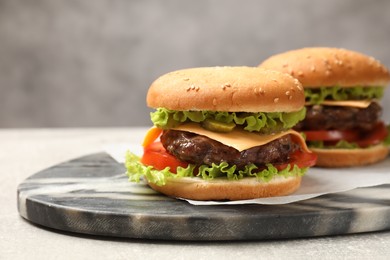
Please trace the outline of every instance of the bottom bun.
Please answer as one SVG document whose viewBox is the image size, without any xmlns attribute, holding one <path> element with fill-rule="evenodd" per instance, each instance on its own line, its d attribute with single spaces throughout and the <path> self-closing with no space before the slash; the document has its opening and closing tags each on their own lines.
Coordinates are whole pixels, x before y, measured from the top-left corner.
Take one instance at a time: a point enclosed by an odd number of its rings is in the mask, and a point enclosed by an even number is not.
<svg viewBox="0 0 390 260">
<path fill-rule="evenodd" d="M 309 148 L 318 155 L 317 162 L 315 166 L 334 168 L 339 167 L 349 167 L 365 165 L 372 164 L 380 161 L 386 158 L 389 152 L 389 148 L 381 144 L 369 148 L 353 149 L 327 149 Z"/>
<path fill-rule="evenodd" d="M 198 200 L 239 200 L 260 198 L 267 197 L 281 196 L 291 194 L 299 188 L 301 181 L 300 175 L 295 177 L 277 177 L 268 182 L 260 181 L 253 177 L 245 178 L 237 181 L 219 180 L 211 180 L 209 181 L 198 178 L 192 178 L 188 177 L 171 179 L 163 186 L 158 186 L 149 182 L 149 186 L 155 190 L 168 196 L 187 199 Z"/>
</svg>

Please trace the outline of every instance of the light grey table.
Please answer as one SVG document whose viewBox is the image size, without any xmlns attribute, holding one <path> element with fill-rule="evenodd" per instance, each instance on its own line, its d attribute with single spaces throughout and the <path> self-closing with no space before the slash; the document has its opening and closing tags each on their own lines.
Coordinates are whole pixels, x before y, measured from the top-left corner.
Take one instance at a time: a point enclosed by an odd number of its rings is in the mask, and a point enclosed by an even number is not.
<svg viewBox="0 0 390 260">
<path fill-rule="evenodd" d="M 228 242 L 195 242 L 159 241 L 105 238 L 58 232 L 33 225 L 19 216 L 16 204 L 16 192 L 18 184 L 28 177 L 39 171 L 56 164 L 81 156 L 101 151 L 105 145 L 119 142 L 140 143 L 146 128 L 109 128 L 73 129 L 6 129 L 0 130 L 0 152 L 1 178 L 0 185 L 1 191 L 0 224 L 0 259 L 178 259 L 262 259 L 305 259 L 309 258 L 324 259 L 387 259 L 390 255 L 390 232 L 384 232 L 317 238 L 264 241 Z"/>
</svg>

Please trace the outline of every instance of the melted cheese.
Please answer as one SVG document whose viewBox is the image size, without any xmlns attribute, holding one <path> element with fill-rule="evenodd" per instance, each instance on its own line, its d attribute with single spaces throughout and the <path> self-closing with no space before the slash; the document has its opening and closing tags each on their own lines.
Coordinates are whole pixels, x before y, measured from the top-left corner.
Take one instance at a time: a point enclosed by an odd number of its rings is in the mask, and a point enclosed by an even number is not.
<svg viewBox="0 0 390 260">
<path fill-rule="evenodd" d="M 372 100 L 348 100 L 340 101 L 326 100 L 322 102 L 321 101 L 321 105 L 330 106 L 340 106 L 353 107 L 362 108 L 366 108 L 371 104 Z M 305 105 L 309 105 L 311 104 L 307 104 Z"/>
<path fill-rule="evenodd" d="M 219 133 L 210 131 L 203 128 L 198 124 L 194 123 L 188 123 L 184 124 L 172 129 L 194 133 L 205 136 L 212 139 L 241 151 L 257 146 L 264 145 L 274 140 L 282 137 L 289 134 L 293 136 L 293 140 L 299 144 L 303 151 L 310 152 L 306 145 L 304 138 L 297 132 L 293 130 L 289 130 L 284 132 L 268 135 L 251 132 L 239 129 L 234 129 L 233 131 L 226 133 Z"/>
</svg>

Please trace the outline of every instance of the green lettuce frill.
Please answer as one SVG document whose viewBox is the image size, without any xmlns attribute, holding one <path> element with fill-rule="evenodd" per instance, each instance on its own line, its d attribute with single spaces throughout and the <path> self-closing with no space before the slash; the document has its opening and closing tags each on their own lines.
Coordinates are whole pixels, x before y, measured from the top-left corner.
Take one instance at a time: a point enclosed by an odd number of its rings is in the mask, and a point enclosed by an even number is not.
<svg viewBox="0 0 390 260">
<path fill-rule="evenodd" d="M 340 141 L 333 145 L 325 145 L 323 141 L 311 141 L 307 142 L 309 147 L 309 148 L 328 149 L 353 149 L 360 148 L 358 147 L 360 146 L 355 143 L 350 142 L 343 140 Z"/>
<path fill-rule="evenodd" d="M 384 141 L 383 140 L 384 145 L 389 146 L 390 146 L 390 125 L 387 125 L 388 134 Z"/>
<path fill-rule="evenodd" d="M 342 140 L 333 145 L 325 145 L 323 141 L 308 141 L 307 143 L 310 148 L 327 149 L 353 149 L 360 148 L 359 145 L 353 142 L 349 142 L 344 140 Z M 388 135 L 387 136 L 382 142 L 382 144 L 386 146 L 390 146 L 390 125 L 387 126 L 388 131 Z"/>
<path fill-rule="evenodd" d="M 313 104 L 321 104 L 325 100 L 334 100 L 338 101 L 343 100 L 353 100 L 376 99 L 381 99 L 384 94 L 384 87 L 359 87 L 343 88 L 335 86 L 336 87 L 332 87 L 312 88 L 305 88 L 305 92 L 306 102 Z"/>
<path fill-rule="evenodd" d="M 155 126 L 164 129 L 172 128 L 184 122 L 193 122 L 200 123 L 207 119 L 212 119 L 224 123 L 233 123 L 237 125 L 243 126 L 245 130 L 252 132 L 253 131 L 257 131 L 265 133 L 279 132 L 280 131 L 292 128 L 294 126 L 300 121 L 304 119 L 306 114 L 306 109 L 304 108 L 296 112 L 278 112 L 264 113 L 226 112 L 204 111 L 175 111 L 162 108 L 158 108 L 156 111 L 151 113 L 151 119 Z"/>
<path fill-rule="evenodd" d="M 270 164 L 267 164 L 267 169 L 258 170 L 258 167 L 252 164 L 246 166 L 244 170 L 236 170 L 236 166 L 229 166 L 225 161 L 218 165 L 214 164 L 211 166 L 203 165 L 199 167 L 197 176 L 194 173 L 196 166 L 190 164 L 187 168 L 179 167 L 177 169 L 177 173 L 172 173 L 168 167 L 163 170 L 156 170 L 151 166 L 146 166 L 141 163 L 139 157 L 128 151 L 126 157 L 125 166 L 127 170 L 126 174 L 131 182 L 139 182 L 144 175 L 148 180 L 148 181 L 160 186 L 164 186 L 169 178 L 193 177 L 199 177 L 205 180 L 211 180 L 219 178 L 226 178 L 232 181 L 241 179 L 245 177 L 255 177 L 259 180 L 267 182 L 277 176 L 289 177 L 292 176 L 303 176 L 307 170 L 307 168 L 300 168 L 295 165 L 292 168 L 290 165 L 286 168 L 280 171 Z"/>
</svg>

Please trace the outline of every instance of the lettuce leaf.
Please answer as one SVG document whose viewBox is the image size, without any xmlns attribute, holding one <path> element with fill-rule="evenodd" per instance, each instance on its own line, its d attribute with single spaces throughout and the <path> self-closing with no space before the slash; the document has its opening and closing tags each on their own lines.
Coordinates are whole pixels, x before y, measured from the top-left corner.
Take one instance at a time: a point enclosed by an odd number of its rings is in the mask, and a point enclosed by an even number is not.
<svg viewBox="0 0 390 260">
<path fill-rule="evenodd" d="M 293 127 L 300 121 L 304 119 L 306 114 L 306 109 L 304 108 L 298 111 L 289 113 L 285 112 L 257 113 L 235 112 L 196 111 L 176 111 L 163 108 L 158 108 L 156 111 L 151 113 L 151 119 L 155 126 L 164 129 L 172 128 L 184 122 L 195 122 L 199 123 L 207 119 L 213 119 L 220 122 L 227 123 L 233 123 L 244 127 L 244 129 L 251 132 L 256 131 L 267 133 L 279 132 Z"/>
<path fill-rule="evenodd" d="M 383 140 L 384 145 L 389 146 L 390 146 L 390 125 L 387 125 L 388 134 L 384 141 Z"/>
<path fill-rule="evenodd" d="M 139 157 L 128 151 L 126 154 L 125 166 L 127 170 L 126 174 L 131 182 L 139 182 L 144 175 L 150 182 L 160 186 L 164 186 L 169 178 L 175 178 L 188 177 L 201 178 L 205 180 L 211 180 L 219 178 L 225 178 L 231 181 L 238 180 L 247 177 L 254 177 L 259 180 L 267 182 L 271 180 L 276 176 L 290 177 L 291 176 L 303 176 L 306 172 L 308 168 L 300 168 L 296 165 L 292 166 L 290 165 L 286 168 L 280 171 L 270 164 L 266 164 L 267 169 L 259 170 L 257 166 L 253 164 L 248 165 L 242 170 L 236 170 L 236 166 L 229 166 L 225 161 L 218 165 L 214 163 L 212 166 L 204 165 L 200 166 L 198 176 L 195 176 L 194 171 L 197 166 L 189 164 L 187 168 L 178 167 L 176 174 L 170 172 L 170 168 L 168 167 L 160 171 L 155 169 L 151 166 L 146 166 L 141 163 Z"/>
<path fill-rule="evenodd" d="M 355 143 L 350 142 L 343 140 L 342 140 L 333 145 L 325 145 L 323 141 L 308 141 L 307 143 L 309 147 L 309 148 L 328 149 L 355 149 L 360 147 Z"/>
<path fill-rule="evenodd" d="M 336 86 L 332 87 L 325 87 L 313 89 L 311 88 L 305 88 L 305 92 L 306 102 L 313 104 L 321 104 L 325 100 L 337 100 L 335 101 L 344 100 L 352 100 L 375 99 L 381 99 L 384 94 L 384 87 L 359 87 L 343 88 Z"/>
<path fill-rule="evenodd" d="M 308 142 L 309 149 L 310 148 L 329 149 L 353 149 L 360 148 L 359 145 L 353 142 L 349 142 L 344 140 L 342 140 L 333 145 L 325 145 L 323 141 L 312 141 Z M 386 146 L 390 146 L 390 135 L 388 135 L 386 139 L 381 143 Z"/>
</svg>

